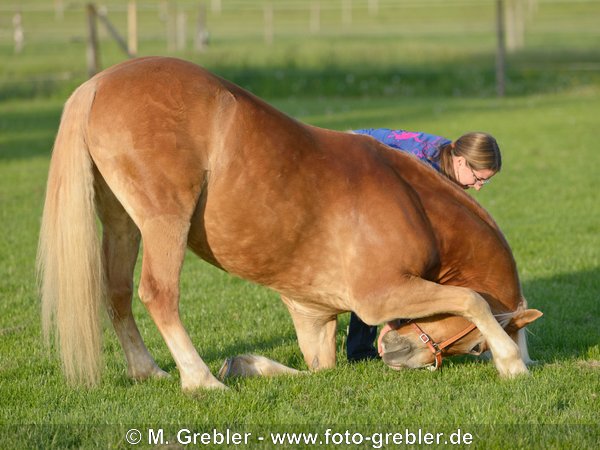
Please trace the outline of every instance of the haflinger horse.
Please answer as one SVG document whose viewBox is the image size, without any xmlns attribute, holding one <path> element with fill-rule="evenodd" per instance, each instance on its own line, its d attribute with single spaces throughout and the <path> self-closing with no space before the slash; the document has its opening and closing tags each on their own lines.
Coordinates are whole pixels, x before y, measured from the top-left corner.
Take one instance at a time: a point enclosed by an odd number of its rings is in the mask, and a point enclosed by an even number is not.
<svg viewBox="0 0 600 450">
<path fill-rule="evenodd" d="M 432 366 L 437 354 L 472 353 L 489 348 L 500 376 L 511 377 L 526 373 L 527 350 L 522 327 L 542 314 L 526 307 L 511 250 L 492 218 L 467 194 L 414 157 L 395 151 L 365 136 L 327 130 L 299 123 L 241 88 L 189 62 L 162 56 L 127 61 L 103 71 L 80 86 L 65 105 L 51 160 L 38 252 L 38 266 L 45 337 L 56 336 L 67 380 L 92 385 L 100 379 L 101 309 L 104 304 L 126 356 L 129 376 L 135 379 L 166 376 L 147 350 L 132 315 L 133 274 L 141 239 L 144 248 L 138 293 L 171 352 L 179 370 L 183 390 L 223 386 L 199 356 L 181 322 L 179 312 L 179 281 L 186 247 L 211 264 L 233 274 L 279 292 L 292 317 L 302 354 L 311 371 L 335 366 L 337 314 L 352 310 L 368 324 L 384 324 L 399 318 L 414 320 L 391 327 L 381 341 L 384 362 L 395 368 Z M 261 356 L 245 356 L 226 362 L 223 372 L 274 374 L 295 371 Z M 443 350 L 426 341 L 430 338 L 439 342 L 464 333 Z M 97 216 L 102 224 L 102 242 L 97 229 Z"/>
</svg>

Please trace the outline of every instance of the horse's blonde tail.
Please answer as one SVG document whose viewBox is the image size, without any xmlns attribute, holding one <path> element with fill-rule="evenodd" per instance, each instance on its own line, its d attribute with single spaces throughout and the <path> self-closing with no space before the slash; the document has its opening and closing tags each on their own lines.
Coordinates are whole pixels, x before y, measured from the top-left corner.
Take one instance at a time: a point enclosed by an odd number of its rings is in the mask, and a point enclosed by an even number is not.
<svg viewBox="0 0 600 450">
<path fill-rule="evenodd" d="M 76 90 L 65 105 L 51 160 L 37 255 L 38 284 L 42 302 L 42 324 L 46 343 L 50 343 L 50 337 L 53 333 L 59 348 L 65 375 L 71 383 L 93 385 L 98 381 L 100 372 L 101 335 L 100 312 L 105 290 L 102 259 L 95 214 L 93 163 L 86 143 L 86 128 L 95 93 L 95 81 L 88 81 Z"/>
</svg>

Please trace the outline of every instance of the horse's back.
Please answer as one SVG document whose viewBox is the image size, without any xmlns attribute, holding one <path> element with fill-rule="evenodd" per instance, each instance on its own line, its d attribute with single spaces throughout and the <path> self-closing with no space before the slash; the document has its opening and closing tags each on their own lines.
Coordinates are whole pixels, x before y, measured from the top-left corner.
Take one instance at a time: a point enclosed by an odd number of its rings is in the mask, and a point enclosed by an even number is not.
<svg viewBox="0 0 600 450">
<path fill-rule="evenodd" d="M 100 173 L 138 226 L 153 216 L 181 215 L 191 221 L 189 244 L 200 256 L 234 274 L 274 288 L 291 296 L 350 298 L 377 294 L 378 285 L 384 286 L 405 273 L 421 277 L 436 264 L 436 245 L 429 223 L 414 191 L 393 168 L 387 149 L 365 137 L 325 130 L 301 124 L 249 93 L 193 64 L 169 58 L 148 58 L 122 64 L 99 75 L 88 128 L 90 151 Z M 338 307 L 348 309 L 347 300 L 340 300 Z M 419 161 L 409 161 L 408 165 L 420 165 Z"/>
</svg>

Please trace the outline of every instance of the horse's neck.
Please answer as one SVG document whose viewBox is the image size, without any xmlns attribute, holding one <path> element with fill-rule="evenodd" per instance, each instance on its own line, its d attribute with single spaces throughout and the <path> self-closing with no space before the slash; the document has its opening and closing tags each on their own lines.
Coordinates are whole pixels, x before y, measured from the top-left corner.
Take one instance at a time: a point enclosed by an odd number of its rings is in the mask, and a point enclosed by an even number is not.
<svg viewBox="0 0 600 450">
<path fill-rule="evenodd" d="M 482 293 L 488 293 L 501 304 L 498 309 L 502 310 L 502 305 L 513 311 L 521 300 L 521 290 L 515 263 L 511 250 L 503 234 L 489 213 L 471 197 L 451 182 L 436 174 L 418 161 L 411 161 L 402 169 L 407 179 L 419 197 L 422 206 L 438 242 L 440 267 L 438 274 L 439 282 L 469 287 Z"/>
<path fill-rule="evenodd" d="M 521 300 L 521 290 L 515 263 L 512 253 L 501 232 L 493 221 L 487 221 L 475 211 L 468 210 L 457 217 L 447 208 L 437 212 L 442 219 L 432 220 L 432 225 L 439 242 L 440 258 L 440 282 L 447 284 L 456 284 L 471 288 L 481 293 L 486 293 L 499 303 L 495 309 L 502 312 L 504 306 L 509 310 L 513 311 Z M 454 226 L 448 226 L 449 222 Z"/>
</svg>

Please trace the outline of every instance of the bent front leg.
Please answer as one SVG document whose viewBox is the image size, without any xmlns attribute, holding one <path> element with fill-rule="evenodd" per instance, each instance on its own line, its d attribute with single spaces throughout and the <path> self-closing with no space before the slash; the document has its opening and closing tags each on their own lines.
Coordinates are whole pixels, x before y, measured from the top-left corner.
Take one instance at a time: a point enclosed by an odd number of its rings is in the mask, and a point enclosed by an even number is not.
<svg viewBox="0 0 600 450">
<path fill-rule="evenodd" d="M 295 327 L 299 345 L 304 357 L 305 362 L 310 370 L 319 370 L 335 367 L 336 354 L 335 339 L 337 324 L 337 316 L 330 312 L 314 309 L 290 299 L 282 296 L 282 300 L 286 305 L 291 316 Z"/>
<path fill-rule="evenodd" d="M 372 324 L 387 322 L 398 318 L 415 319 L 440 314 L 449 314 L 461 316 L 474 323 L 485 338 L 491 350 L 496 368 L 502 377 L 511 377 L 529 372 L 521 358 L 519 348 L 495 319 L 486 300 L 473 290 L 461 287 L 441 285 L 415 277 L 405 279 L 401 285 L 390 291 L 389 295 L 368 301 L 361 302 L 357 307 L 356 311 L 365 322 Z"/>
</svg>

